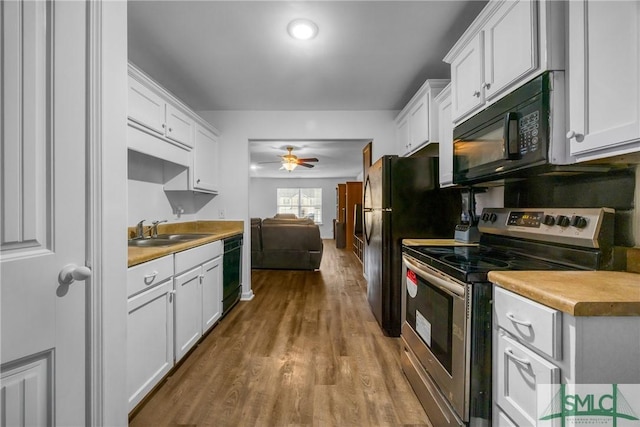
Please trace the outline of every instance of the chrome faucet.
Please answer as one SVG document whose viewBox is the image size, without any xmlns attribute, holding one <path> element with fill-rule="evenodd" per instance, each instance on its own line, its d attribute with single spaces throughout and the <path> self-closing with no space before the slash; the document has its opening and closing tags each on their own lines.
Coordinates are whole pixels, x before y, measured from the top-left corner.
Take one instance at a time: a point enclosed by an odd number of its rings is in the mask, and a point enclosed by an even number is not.
<svg viewBox="0 0 640 427">
<path fill-rule="evenodd" d="M 145 220 L 141 220 L 136 226 L 136 239 L 140 239 L 144 238 L 144 225 L 143 225 Z"/>
<path fill-rule="evenodd" d="M 153 238 L 157 238 L 158 234 L 158 225 L 161 223 L 167 222 L 169 221 L 165 219 L 165 220 L 154 221 L 152 222 L 151 231 L 151 237 Z"/>
</svg>

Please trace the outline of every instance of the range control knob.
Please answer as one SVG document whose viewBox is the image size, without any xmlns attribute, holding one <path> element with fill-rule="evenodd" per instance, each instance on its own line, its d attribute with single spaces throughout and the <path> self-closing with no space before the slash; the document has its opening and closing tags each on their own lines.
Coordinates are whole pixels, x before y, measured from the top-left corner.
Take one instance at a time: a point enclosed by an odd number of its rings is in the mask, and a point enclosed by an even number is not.
<svg viewBox="0 0 640 427">
<path fill-rule="evenodd" d="M 570 219 L 566 216 L 562 215 L 558 215 L 556 218 L 556 223 L 561 227 L 566 227 L 570 225 Z"/>
<path fill-rule="evenodd" d="M 489 214 L 487 213 L 483 213 L 481 218 L 483 222 L 485 222 L 489 221 Z"/>
<path fill-rule="evenodd" d="M 576 215 L 571 218 L 570 223 L 571 226 L 581 229 L 586 227 L 587 225 L 587 219 L 581 216 Z"/>
<path fill-rule="evenodd" d="M 490 213 L 489 216 L 489 221 L 492 223 L 494 223 L 497 219 L 498 218 L 496 213 Z"/>
<path fill-rule="evenodd" d="M 555 218 L 551 215 L 545 215 L 543 220 L 543 224 L 549 226 L 553 226 L 555 223 Z"/>
</svg>

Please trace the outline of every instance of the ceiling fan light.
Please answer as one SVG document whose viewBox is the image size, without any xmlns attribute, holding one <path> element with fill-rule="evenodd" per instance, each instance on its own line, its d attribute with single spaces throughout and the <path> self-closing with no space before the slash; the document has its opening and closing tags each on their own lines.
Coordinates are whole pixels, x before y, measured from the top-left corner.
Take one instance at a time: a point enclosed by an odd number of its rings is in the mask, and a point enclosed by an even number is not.
<svg viewBox="0 0 640 427">
<path fill-rule="evenodd" d="M 294 170 L 297 166 L 297 163 L 293 162 L 283 162 L 282 165 L 283 168 L 290 172 Z"/>
</svg>

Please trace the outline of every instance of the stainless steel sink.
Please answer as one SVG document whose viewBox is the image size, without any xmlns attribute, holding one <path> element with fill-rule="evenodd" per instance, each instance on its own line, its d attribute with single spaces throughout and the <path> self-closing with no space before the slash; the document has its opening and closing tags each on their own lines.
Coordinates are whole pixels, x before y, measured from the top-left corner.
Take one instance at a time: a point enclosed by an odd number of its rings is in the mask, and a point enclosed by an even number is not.
<svg viewBox="0 0 640 427">
<path fill-rule="evenodd" d="M 186 234 L 160 234 L 155 237 L 140 239 L 132 239 L 128 241 L 128 246 L 143 247 L 151 247 L 168 246 L 183 242 L 194 240 L 210 236 L 209 234 L 184 233 Z"/>
<path fill-rule="evenodd" d="M 159 239 L 166 239 L 172 241 L 185 241 L 194 240 L 210 236 L 212 234 L 204 234 L 188 233 L 183 234 L 160 234 L 152 240 Z"/>
<path fill-rule="evenodd" d="M 169 239 L 161 238 L 163 239 L 157 238 L 148 238 L 144 239 L 134 239 L 128 240 L 128 246 L 141 247 L 152 247 L 169 246 L 180 242 L 178 241 Z"/>
</svg>

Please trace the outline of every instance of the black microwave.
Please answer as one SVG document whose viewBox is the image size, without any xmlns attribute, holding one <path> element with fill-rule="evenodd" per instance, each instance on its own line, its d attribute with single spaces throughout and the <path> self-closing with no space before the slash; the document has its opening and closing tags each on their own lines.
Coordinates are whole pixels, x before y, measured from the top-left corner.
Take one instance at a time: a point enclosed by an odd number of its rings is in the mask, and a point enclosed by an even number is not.
<svg viewBox="0 0 640 427">
<path fill-rule="evenodd" d="M 564 73 L 559 71 L 545 73 L 538 76 L 454 128 L 453 143 L 453 182 L 466 185 L 519 178 L 540 172 L 550 165 L 562 165 L 571 163 L 565 136 L 564 85 Z"/>
</svg>

